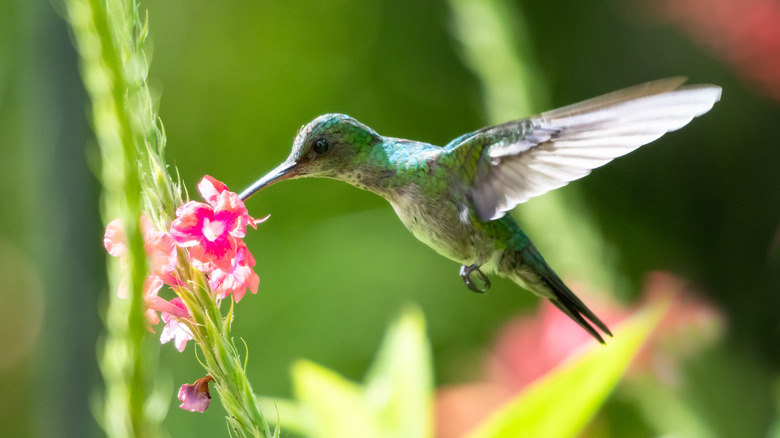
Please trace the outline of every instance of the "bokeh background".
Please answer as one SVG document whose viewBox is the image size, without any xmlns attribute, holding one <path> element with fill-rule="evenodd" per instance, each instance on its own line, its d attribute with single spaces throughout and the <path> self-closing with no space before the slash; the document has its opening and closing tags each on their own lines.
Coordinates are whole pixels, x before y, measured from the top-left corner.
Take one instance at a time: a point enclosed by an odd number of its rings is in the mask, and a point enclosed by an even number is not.
<svg viewBox="0 0 780 438">
<path fill-rule="evenodd" d="M 671 331 L 670 340 L 686 338 L 690 348 L 664 362 L 659 385 L 626 384 L 618 389 L 586 436 L 777 436 L 780 356 L 780 4 L 771 0 L 647 0 L 588 2 L 509 2 L 505 17 L 517 25 L 513 38 L 522 43 L 524 61 L 533 66 L 536 112 L 653 79 L 679 75 L 724 87 L 722 100 L 707 116 L 561 190 L 565 215 L 597 232 L 592 258 L 580 260 L 583 266 L 607 265 L 616 278 L 611 287 L 582 286 L 584 295 L 620 308 L 646 298 L 648 272 L 677 277 L 705 312 L 707 336 L 700 336 L 695 315 L 681 314 L 683 330 Z M 177 167 L 192 196 L 202 175 L 211 174 L 237 192 L 285 158 L 298 128 L 325 112 L 346 112 L 386 135 L 441 144 L 490 122 L 481 78 L 468 66 L 450 3 L 442 1 L 251 1 L 159 0 L 142 3 L 149 11 L 152 39 L 150 84 L 159 99 L 159 111 L 168 139 L 168 160 Z M 0 425 L 3 436 L 100 436 L 91 408 L 101 384 L 96 358 L 101 334 L 100 316 L 106 296 L 96 148 L 89 128 L 88 106 L 70 36 L 57 2 L 8 0 L 0 2 L 0 172 L 3 195 L 0 219 Z M 499 278 L 487 296 L 468 293 L 457 274 L 459 268 L 412 238 L 383 199 L 335 181 L 302 180 L 279 184 L 247 202 L 254 217 L 273 216 L 246 240 L 258 261 L 261 292 L 238 305 L 234 332 L 249 344 L 250 380 L 262 395 L 290 397 L 289 365 L 297 358 L 307 358 L 359 381 L 370 363 L 386 326 L 407 302 L 418 303 L 426 316 L 435 359 L 437 385 L 444 387 L 489 379 L 489 359 L 513 318 L 537 313 L 538 300 Z M 528 231 L 548 259 L 573 284 L 591 284 L 583 269 L 567 268 L 567 245 L 577 234 L 533 225 Z M 173 436 L 220 436 L 226 431 L 220 406 L 198 415 L 180 411 L 172 396 L 166 424 Z M 159 372 L 172 388 L 203 374 L 190 348 L 183 355 L 164 345 Z M 533 362 L 538 356 L 531 351 L 519 360 Z"/>
</svg>

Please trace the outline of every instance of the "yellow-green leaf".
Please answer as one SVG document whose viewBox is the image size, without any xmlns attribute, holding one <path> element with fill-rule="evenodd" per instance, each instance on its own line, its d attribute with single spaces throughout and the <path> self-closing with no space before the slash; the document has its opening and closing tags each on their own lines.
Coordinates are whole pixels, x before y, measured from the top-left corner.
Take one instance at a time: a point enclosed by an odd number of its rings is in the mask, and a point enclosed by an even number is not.
<svg viewBox="0 0 780 438">
<path fill-rule="evenodd" d="M 293 367 L 293 374 L 296 402 L 275 401 L 280 410 L 292 415 L 284 420 L 284 424 L 308 437 L 371 438 L 393 437 L 416 438 L 426 438 L 432 436 L 432 400 L 433 384 L 430 348 L 425 333 L 424 319 L 420 310 L 415 307 L 406 310 L 400 319 L 389 328 L 381 348 L 367 377 L 365 386 L 348 381 L 335 372 L 308 361 L 298 361 Z"/>
<path fill-rule="evenodd" d="M 424 438 L 432 436 L 432 405 L 433 381 L 430 349 L 426 338 L 424 317 L 418 307 L 408 307 L 398 321 L 388 330 L 385 339 L 366 380 L 366 399 L 374 408 L 387 436 L 396 436 L 408 438 Z"/>
<path fill-rule="evenodd" d="M 468 438 L 531 437 L 561 438 L 574 436 L 581 430 L 600 408 L 664 313 L 667 306 L 665 302 L 639 312 L 621 325 L 606 347 L 595 344 L 581 356 L 563 364 L 538 381 L 495 413 L 472 433 Z"/>
<path fill-rule="evenodd" d="M 298 401 L 305 409 L 309 415 L 308 436 L 313 437 L 324 437 L 361 438 L 371 436 L 380 436 L 373 414 L 364 401 L 363 390 L 359 385 L 345 379 L 335 372 L 311 362 L 302 360 L 294 363 L 293 370 L 294 389 Z"/>
</svg>

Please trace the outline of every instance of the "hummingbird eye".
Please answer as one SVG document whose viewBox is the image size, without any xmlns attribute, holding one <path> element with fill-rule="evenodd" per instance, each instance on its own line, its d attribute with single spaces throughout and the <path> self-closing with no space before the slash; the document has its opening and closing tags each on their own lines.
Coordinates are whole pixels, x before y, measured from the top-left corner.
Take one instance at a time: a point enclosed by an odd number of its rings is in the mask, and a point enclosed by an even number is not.
<svg viewBox="0 0 780 438">
<path fill-rule="evenodd" d="M 322 155 L 328 152 L 330 148 L 330 145 L 327 139 L 323 138 L 318 138 L 313 141 L 312 146 L 312 150 L 319 155 Z"/>
</svg>

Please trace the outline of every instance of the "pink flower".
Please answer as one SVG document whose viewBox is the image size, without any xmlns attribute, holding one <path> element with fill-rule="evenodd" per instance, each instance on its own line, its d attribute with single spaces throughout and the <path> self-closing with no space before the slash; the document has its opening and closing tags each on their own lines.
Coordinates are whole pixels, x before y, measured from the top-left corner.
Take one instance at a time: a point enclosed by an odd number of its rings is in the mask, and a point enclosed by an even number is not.
<svg viewBox="0 0 780 438">
<path fill-rule="evenodd" d="M 501 382 L 513 391 L 519 391 L 530 383 L 548 372 L 566 359 L 584 348 L 592 345 L 592 337 L 562 312 L 547 300 L 540 301 L 538 312 L 534 315 L 524 315 L 510 321 L 502 328 L 487 364 L 487 373 L 490 378 Z M 603 300 L 599 301 L 598 297 L 588 296 L 587 303 L 608 327 L 616 326 L 618 322 L 628 316 L 629 312 Z"/>
<path fill-rule="evenodd" d="M 170 277 L 177 265 L 177 251 L 173 239 L 170 234 L 155 229 L 153 225 L 146 215 L 142 215 L 140 221 L 143 237 L 145 250 L 150 257 L 151 261 L 152 272 L 163 279 L 166 284 L 175 285 L 179 282 Z"/>
<path fill-rule="evenodd" d="M 200 193 L 210 204 L 191 201 L 178 208 L 176 213 L 177 219 L 171 224 L 171 234 L 176 244 L 189 249 L 190 256 L 195 267 L 206 272 L 217 269 L 228 272 L 232 271 L 232 259 L 236 257 L 238 246 L 238 239 L 245 237 L 247 224 L 256 228 L 256 224 L 260 222 L 250 217 L 246 208 L 238 195 L 227 190 L 224 184 L 207 175 L 198 185 Z"/>
<path fill-rule="evenodd" d="M 208 375 L 198 380 L 193 384 L 185 384 L 181 386 L 178 395 L 179 400 L 182 401 L 180 408 L 193 412 L 203 412 L 209 407 L 211 398 L 209 392 L 208 383 L 214 379 L 209 375 Z"/>
<path fill-rule="evenodd" d="M 126 245 L 126 241 L 123 227 L 120 219 L 113 219 L 107 226 L 104 238 L 104 246 L 110 255 L 116 257 L 123 257 L 126 253 L 127 250 Z"/>
<path fill-rule="evenodd" d="M 167 343 L 173 339 L 177 349 L 180 353 L 185 349 L 187 341 L 192 339 L 192 335 L 187 326 L 180 321 L 184 318 L 189 318 L 189 313 L 181 298 L 177 297 L 169 302 L 159 299 L 156 305 L 162 314 L 162 319 L 166 323 L 160 338 L 161 343 Z"/>
<path fill-rule="evenodd" d="M 199 191 L 205 200 L 214 206 L 219 201 L 219 197 L 222 192 L 228 191 L 227 186 L 209 175 L 205 175 L 204 177 L 198 185 Z"/>
<path fill-rule="evenodd" d="M 140 224 L 143 236 L 145 251 L 150 256 L 152 274 L 160 278 L 164 284 L 178 285 L 179 281 L 174 276 L 177 260 L 177 252 L 171 236 L 167 233 L 155 229 L 151 221 L 143 214 L 140 219 Z M 126 263 L 125 259 L 127 250 L 125 233 L 120 219 L 115 219 L 108 224 L 104 238 L 104 246 L 109 254 L 116 257 L 120 257 L 120 263 L 124 271 Z M 148 277 L 144 284 L 144 297 L 152 293 L 156 296 L 156 291 L 149 291 L 156 283 Z M 120 297 L 125 298 L 127 294 L 126 285 L 123 280 L 117 292 Z"/>
<path fill-rule="evenodd" d="M 144 301 L 147 308 L 145 315 L 147 321 L 150 325 L 149 330 L 154 332 L 151 326 L 158 324 L 160 319 L 157 313 L 156 305 L 161 301 L 166 301 L 158 297 L 158 293 L 164 283 L 160 277 L 151 274 L 146 277 L 144 284 Z"/>
<path fill-rule="evenodd" d="M 239 240 L 235 258 L 232 261 L 232 266 L 230 271 L 225 271 L 220 269 L 216 269 L 209 274 L 209 286 L 219 299 L 225 298 L 232 293 L 236 304 L 245 295 L 247 288 L 254 294 L 256 294 L 259 286 L 259 278 L 252 268 L 256 263 L 254 258 L 249 251 L 244 242 Z"/>
</svg>

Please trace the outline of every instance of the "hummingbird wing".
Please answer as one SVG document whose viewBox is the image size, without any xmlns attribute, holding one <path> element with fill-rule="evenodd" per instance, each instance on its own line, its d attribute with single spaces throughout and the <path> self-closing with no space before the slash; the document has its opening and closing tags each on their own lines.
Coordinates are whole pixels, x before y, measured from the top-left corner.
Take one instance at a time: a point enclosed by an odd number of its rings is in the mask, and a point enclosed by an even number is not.
<svg viewBox="0 0 780 438">
<path fill-rule="evenodd" d="M 472 183 L 471 194 L 472 202 L 480 218 L 485 221 L 499 218 L 518 204 L 585 176 L 592 170 L 608 162 L 687 124 L 695 117 L 707 112 L 720 98 L 721 88 L 713 85 L 683 85 L 685 78 L 669 78 L 639 85 L 541 114 L 531 118 L 488 127 L 460 137 L 449 144 L 449 148 L 460 149 L 464 146 L 473 152 L 473 148 L 479 149 L 476 175 Z"/>
</svg>

